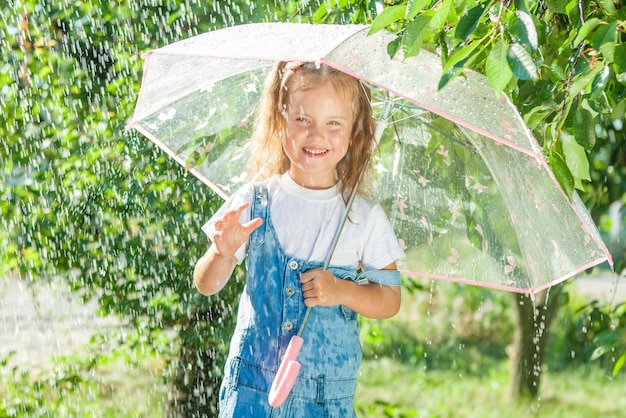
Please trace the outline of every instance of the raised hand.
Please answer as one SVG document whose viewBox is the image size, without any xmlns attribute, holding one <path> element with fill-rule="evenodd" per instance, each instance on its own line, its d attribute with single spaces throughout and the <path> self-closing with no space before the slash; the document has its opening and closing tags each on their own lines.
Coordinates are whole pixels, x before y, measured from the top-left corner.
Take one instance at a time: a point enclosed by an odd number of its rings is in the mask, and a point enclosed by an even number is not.
<svg viewBox="0 0 626 418">
<path fill-rule="evenodd" d="M 233 256 L 237 249 L 242 246 L 255 229 L 259 227 L 263 222 L 261 218 L 256 218 L 242 225 L 239 220 L 242 212 L 250 205 L 247 201 L 235 208 L 226 211 L 221 219 L 216 220 L 214 224 L 214 232 L 211 237 L 218 255 L 225 258 L 229 258 Z"/>
<path fill-rule="evenodd" d="M 214 231 L 211 237 L 213 243 L 206 253 L 197 261 L 194 271 L 194 282 L 199 291 L 206 295 L 211 295 L 220 291 L 231 276 L 236 264 L 239 262 L 234 255 L 237 250 L 248 238 L 254 230 L 262 224 L 262 219 L 256 218 L 242 225 L 239 220 L 243 210 L 248 207 L 248 203 L 244 203 L 233 209 L 226 211 L 223 216 L 214 222 Z"/>
</svg>

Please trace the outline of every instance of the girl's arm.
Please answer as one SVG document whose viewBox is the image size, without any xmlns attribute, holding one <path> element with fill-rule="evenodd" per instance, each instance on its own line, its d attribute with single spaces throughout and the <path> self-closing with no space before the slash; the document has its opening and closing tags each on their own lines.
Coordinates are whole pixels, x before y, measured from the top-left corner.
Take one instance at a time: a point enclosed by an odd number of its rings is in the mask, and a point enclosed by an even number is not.
<svg viewBox="0 0 626 418">
<path fill-rule="evenodd" d="M 226 257 L 219 254 L 216 249 L 215 245 L 211 245 L 207 252 L 200 258 L 196 264 L 194 271 L 194 283 L 199 292 L 205 295 L 212 295 L 218 293 L 224 286 L 232 274 L 238 261 L 234 255 Z"/>
<path fill-rule="evenodd" d="M 330 270 L 312 270 L 301 274 L 302 289 L 306 306 L 331 306 L 341 304 L 351 309 L 361 315 L 373 319 L 385 319 L 390 318 L 397 314 L 400 308 L 401 298 L 401 287 L 382 285 L 372 282 L 365 285 L 361 285 L 349 280 L 336 279 Z M 382 270 L 397 270 L 395 262 L 387 266 Z"/>
<path fill-rule="evenodd" d="M 238 261 L 234 254 L 247 240 L 253 231 L 262 224 L 262 219 L 256 218 L 242 225 L 239 221 L 241 213 L 249 204 L 245 202 L 234 209 L 226 211 L 223 216 L 214 222 L 214 231 L 211 237 L 213 243 L 206 253 L 198 261 L 194 270 L 194 284 L 202 294 L 211 295 L 220 291 L 228 281 Z"/>
</svg>

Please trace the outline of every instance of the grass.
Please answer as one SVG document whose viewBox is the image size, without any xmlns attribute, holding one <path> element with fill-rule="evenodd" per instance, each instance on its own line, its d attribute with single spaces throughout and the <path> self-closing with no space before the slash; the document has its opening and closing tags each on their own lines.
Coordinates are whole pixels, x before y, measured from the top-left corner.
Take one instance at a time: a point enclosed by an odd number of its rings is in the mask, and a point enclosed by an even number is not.
<svg viewBox="0 0 626 418">
<path fill-rule="evenodd" d="M 140 367 L 128 367 L 124 364 L 112 363 L 99 370 L 102 381 L 98 384 L 99 390 L 99 402 L 95 402 L 95 406 L 99 407 L 104 413 L 100 416 L 119 417 L 149 417 L 164 416 L 167 402 L 168 392 L 161 376 L 162 362 L 152 359 L 144 362 Z"/>
<path fill-rule="evenodd" d="M 624 394 L 624 378 L 610 382 L 596 367 L 587 367 L 552 373 L 543 373 L 539 400 L 527 403 L 516 402 L 509 395 L 507 362 L 501 362 L 497 368 L 475 374 L 443 370 L 427 370 L 405 365 L 387 358 L 376 360 L 368 360 L 363 363 L 357 394 L 357 410 L 360 417 L 422 417 L 426 418 L 467 417 L 520 417 L 539 416 L 543 418 L 567 417 L 572 418 L 588 418 L 592 417 L 621 418 L 626 410 L 626 398 Z"/>
<path fill-rule="evenodd" d="M 365 360 L 362 366 L 357 391 L 357 410 L 359 418 L 380 417 L 409 417 L 438 418 L 455 417 L 498 417 L 587 418 L 591 417 L 622 418 L 626 409 L 624 377 L 620 376 L 611 382 L 593 365 L 557 372 L 547 372 L 542 375 L 541 400 L 527 404 L 515 402 L 508 394 L 508 366 L 506 361 L 495 363 L 496 367 L 474 373 L 406 365 L 397 360 L 382 358 Z M 149 361 L 130 367 L 119 360 L 94 369 L 93 378 L 76 389 L 50 388 L 41 396 L 39 406 L 31 405 L 28 411 L 21 413 L 4 410 L 0 401 L 0 416 L 83 417 L 163 417 L 167 399 L 167 391 L 160 375 L 161 362 Z M 25 395 L 19 392 L 6 393 L 6 388 L 0 388 L 0 399 L 11 401 L 10 396 Z M 0 381 L 19 390 L 6 376 L 0 376 Z"/>
</svg>

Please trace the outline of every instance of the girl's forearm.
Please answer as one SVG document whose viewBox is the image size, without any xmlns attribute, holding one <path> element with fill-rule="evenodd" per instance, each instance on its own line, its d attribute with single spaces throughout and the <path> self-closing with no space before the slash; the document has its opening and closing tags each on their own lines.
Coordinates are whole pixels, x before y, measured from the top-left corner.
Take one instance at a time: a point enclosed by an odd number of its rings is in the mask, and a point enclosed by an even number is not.
<svg viewBox="0 0 626 418">
<path fill-rule="evenodd" d="M 401 286 L 388 286 L 370 282 L 366 285 L 360 285 L 350 281 L 345 281 L 346 285 L 351 287 L 345 294 L 345 300 L 343 305 L 363 316 L 372 319 L 387 319 L 396 315 L 400 309 L 401 299 Z"/>
<path fill-rule="evenodd" d="M 237 263 L 237 260 L 235 256 L 225 257 L 218 254 L 213 245 L 212 245 L 206 253 L 197 261 L 194 271 L 194 283 L 199 292 L 205 295 L 212 295 L 218 293 L 225 285 L 232 274 Z"/>
</svg>

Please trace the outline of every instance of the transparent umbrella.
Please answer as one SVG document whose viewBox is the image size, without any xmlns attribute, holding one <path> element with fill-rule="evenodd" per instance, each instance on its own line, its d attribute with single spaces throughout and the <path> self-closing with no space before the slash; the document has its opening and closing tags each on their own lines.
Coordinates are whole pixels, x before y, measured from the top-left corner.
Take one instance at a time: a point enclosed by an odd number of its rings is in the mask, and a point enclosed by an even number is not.
<svg viewBox="0 0 626 418">
<path fill-rule="evenodd" d="M 373 89 L 375 114 L 384 114 L 388 124 L 374 156 L 376 196 L 386 210 L 408 257 L 399 264 L 402 271 L 413 276 L 456 281 L 532 295 L 611 258 L 587 210 L 576 195 L 570 199 L 563 193 L 521 117 L 505 94 L 496 96 L 484 76 L 467 70 L 441 90 L 437 89 L 441 71 L 440 58 L 426 51 L 408 59 L 390 59 L 385 48 L 394 35 L 381 31 L 368 36 L 369 26 L 268 23 L 237 26 L 199 35 L 147 53 L 142 84 L 135 113 L 129 126 L 143 133 L 225 199 L 256 174 L 245 171 L 252 115 L 267 73 L 277 61 L 311 61 L 327 64 L 362 80 Z"/>
<path fill-rule="evenodd" d="M 129 125 L 144 134 L 224 198 L 256 176 L 246 170 L 252 115 L 266 76 L 277 61 L 303 61 L 324 63 L 359 79 L 373 91 L 375 113 L 385 127 L 373 160 L 377 198 L 384 207 L 407 254 L 399 264 L 401 271 L 412 276 L 453 281 L 533 295 L 571 277 L 584 270 L 612 259 L 586 209 L 576 194 L 570 198 L 564 194 L 518 112 L 505 95 L 496 95 L 484 76 L 468 70 L 438 91 L 442 71 L 439 57 L 424 50 L 417 57 L 391 59 L 386 52 L 393 35 L 383 31 L 368 36 L 369 26 L 268 23 L 237 26 L 196 36 L 147 53 L 142 84 L 135 113 Z M 294 364 L 299 345 L 288 355 Z"/>
</svg>

